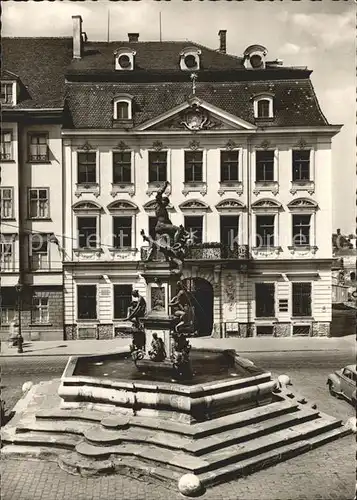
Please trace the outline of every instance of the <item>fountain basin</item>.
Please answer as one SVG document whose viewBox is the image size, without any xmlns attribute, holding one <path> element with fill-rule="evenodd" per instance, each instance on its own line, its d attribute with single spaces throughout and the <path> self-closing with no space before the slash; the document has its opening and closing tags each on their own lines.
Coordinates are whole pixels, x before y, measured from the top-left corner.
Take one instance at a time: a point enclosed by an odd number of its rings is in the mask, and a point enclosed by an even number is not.
<svg viewBox="0 0 357 500">
<path fill-rule="evenodd" d="M 188 422 L 200 421 L 223 415 L 232 410 L 241 411 L 277 400 L 277 396 L 273 394 L 276 384 L 271 378 L 271 374 L 257 367 L 249 361 L 237 355 L 234 350 L 204 349 L 192 349 L 190 356 L 193 375 L 192 379 L 181 381 L 172 381 L 168 363 L 157 363 L 146 360 L 147 371 L 137 370 L 131 358 L 127 349 L 120 352 L 98 356 L 71 357 L 63 374 L 58 393 L 63 400 L 62 407 L 82 407 L 88 405 L 100 409 L 140 415 L 157 416 L 161 418 L 177 419 Z"/>
</svg>

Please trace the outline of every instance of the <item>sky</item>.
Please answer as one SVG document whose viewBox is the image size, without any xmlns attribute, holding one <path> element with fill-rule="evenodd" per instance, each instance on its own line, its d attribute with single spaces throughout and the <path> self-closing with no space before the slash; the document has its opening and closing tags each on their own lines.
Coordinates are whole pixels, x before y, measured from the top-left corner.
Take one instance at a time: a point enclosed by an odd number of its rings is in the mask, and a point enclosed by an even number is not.
<svg viewBox="0 0 357 500">
<path fill-rule="evenodd" d="M 238 56 L 242 55 L 246 47 L 256 43 L 264 45 L 268 50 L 268 59 L 282 58 L 284 65 L 306 66 L 313 71 L 311 79 L 323 112 L 331 124 L 343 124 L 342 131 L 333 140 L 333 193 L 334 203 L 333 226 L 347 234 L 356 232 L 356 130 L 355 33 L 355 5 L 353 0 L 215 0 L 119 0 L 79 1 L 62 0 L 38 2 L 31 0 L 27 2 L 16 2 L 10 1 L 2 3 L 2 36 L 72 36 L 72 15 L 80 14 L 83 19 L 83 28 L 90 40 L 107 40 L 108 10 L 110 10 L 110 40 L 127 40 L 127 32 L 139 32 L 141 41 L 159 40 L 159 15 L 161 11 L 162 40 L 190 40 L 216 50 L 219 45 L 218 30 L 227 29 L 227 52 Z"/>
</svg>

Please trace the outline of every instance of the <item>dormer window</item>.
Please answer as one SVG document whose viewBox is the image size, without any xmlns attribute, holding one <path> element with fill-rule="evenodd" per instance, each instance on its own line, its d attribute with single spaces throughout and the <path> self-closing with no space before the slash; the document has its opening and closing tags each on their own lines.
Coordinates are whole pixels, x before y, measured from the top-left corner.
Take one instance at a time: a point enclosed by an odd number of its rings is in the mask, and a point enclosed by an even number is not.
<svg viewBox="0 0 357 500">
<path fill-rule="evenodd" d="M 262 119 L 270 119 L 274 117 L 273 108 L 273 94 L 261 94 L 260 96 L 256 95 L 253 102 L 254 108 L 254 117 Z"/>
<path fill-rule="evenodd" d="M 134 68 L 134 56 L 136 55 L 136 51 L 130 48 L 124 48 L 117 50 L 115 53 L 115 68 L 116 70 L 127 71 L 132 71 Z"/>
<path fill-rule="evenodd" d="M 129 117 L 129 103 L 125 101 L 120 101 L 116 103 L 116 118 L 120 120 L 121 119 L 128 119 Z"/>
<path fill-rule="evenodd" d="M 254 44 L 248 47 L 244 52 L 244 66 L 248 69 L 264 69 L 266 64 L 266 57 L 268 50 L 263 46 Z"/>
<path fill-rule="evenodd" d="M 201 50 L 194 47 L 187 47 L 180 52 L 180 69 L 186 71 L 194 71 L 200 69 L 200 58 Z"/>
<path fill-rule="evenodd" d="M 113 105 L 114 105 L 113 112 L 113 119 L 119 121 L 132 121 L 132 96 L 128 95 L 117 96 L 114 100 Z"/>
<path fill-rule="evenodd" d="M 1 92 L 0 101 L 2 104 L 9 105 L 16 105 L 16 82 L 11 82 L 5 81 L 7 82 L 1 82 Z"/>
</svg>

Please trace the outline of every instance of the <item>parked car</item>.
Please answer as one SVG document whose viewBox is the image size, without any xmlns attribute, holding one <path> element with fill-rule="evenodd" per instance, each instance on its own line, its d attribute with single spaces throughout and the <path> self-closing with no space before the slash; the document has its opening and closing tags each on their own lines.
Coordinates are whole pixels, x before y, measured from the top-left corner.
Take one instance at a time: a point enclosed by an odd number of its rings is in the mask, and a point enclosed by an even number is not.
<svg viewBox="0 0 357 500">
<path fill-rule="evenodd" d="M 338 397 L 342 397 L 346 399 L 352 403 L 356 408 L 356 390 L 357 374 L 356 365 L 349 365 L 341 369 L 336 371 L 328 376 L 327 383 L 329 387 L 329 391 L 331 395 Z"/>
</svg>

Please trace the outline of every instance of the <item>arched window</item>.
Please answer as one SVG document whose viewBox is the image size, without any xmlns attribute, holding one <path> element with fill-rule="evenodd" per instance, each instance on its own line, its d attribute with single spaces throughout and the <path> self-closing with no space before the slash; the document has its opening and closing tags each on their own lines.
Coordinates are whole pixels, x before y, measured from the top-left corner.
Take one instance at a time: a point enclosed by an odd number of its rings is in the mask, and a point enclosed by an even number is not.
<svg viewBox="0 0 357 500">
<path fill-rule="evenodd" d="M 133 96 L 126 94 L 122 94 L 114 98 L 113 105 L 114 107 L 113 112 L 113 116 L 114 120 L 132 120 L 132 100 Z"/>
<path fill-rule="evenodd" d="M 271 115 L 269 114 L 270 106 L 270 101 L 266 99 L 262 99 L 258 101 L 257 106 L 257 114 L 259 118 L 267 118 Z"/>
<path fill-rule="evenodd" d="M 129 103 L 125 101 L 120 101 L 116 103 L 116 109 L 117 119 L 119 120 L 124 119 L 128 119 L 129 117 Z"/>
<path fill-rule="evenodd" d="M 355 272 L 351 272 L 350 275 L 350 279 L 351 281 L 355 281 L 356 279 L 356 274 Z"/>
<path fill-rule="evenodd" d="M 268 119 L 268 118 L 272 119 L 274 117 L 274 113 L 273 104 L 274 94 L 267 92 L 257 94 L 253 96 L 254 118 L 263 118 Z"/>
</svg>

